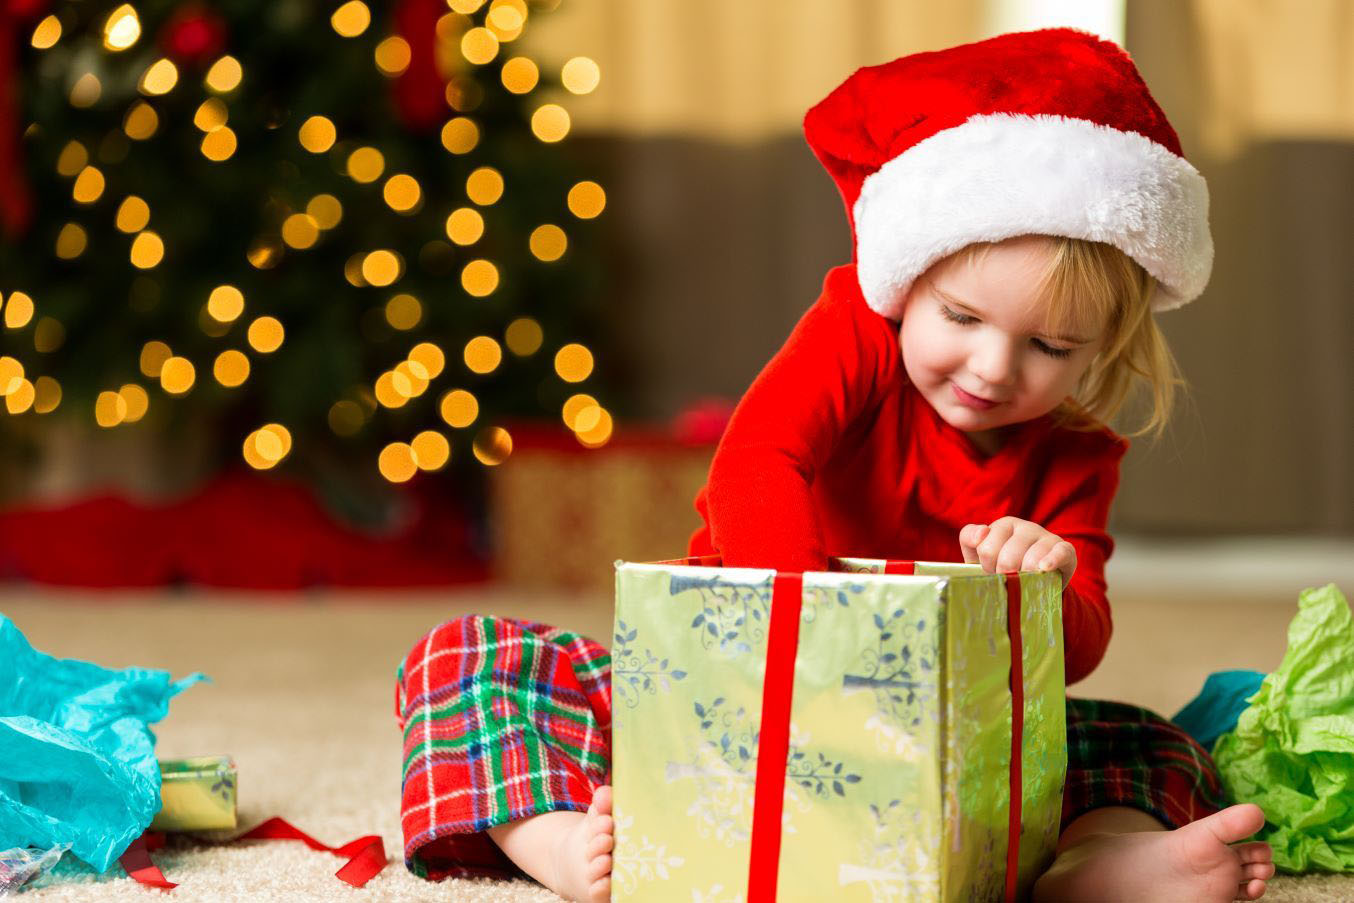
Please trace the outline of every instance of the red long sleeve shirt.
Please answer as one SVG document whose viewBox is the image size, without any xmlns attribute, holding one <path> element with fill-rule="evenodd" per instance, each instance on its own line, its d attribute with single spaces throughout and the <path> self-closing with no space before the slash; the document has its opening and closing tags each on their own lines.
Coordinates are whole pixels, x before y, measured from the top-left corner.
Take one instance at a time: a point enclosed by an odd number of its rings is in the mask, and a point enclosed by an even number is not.
<svg viewBox="0 0 1354 903">
<path fill-rule="evenodd" d="M 1006 514 L 1032 521 L 1073 543 L 1079 564 L 1064 594 L 1065 675 L 1069 684 L 1088 675 L 1103 657 L 1112 628 L 1103 570 L 1114 545 L 1105 528 L 1127 442 L 1107 429 L 1085 432 L 1054 426 L 1051 415 L 1008 428 L 999 451 L 987 457 L 962 432 L 945 423 L 907 380 L 900 355 L 896 324 L 869 310 L 860 292 L 853 265 L 830 270 L 822 294 L 742 398 L 715 453 L 706 487 L 695 502 L 705 524 L 691 539 L 691 554 L 721 553 L 726 564 L 802 571 L 825 569 L 829 555 L 943 561 L 961 560 L 958 533 L 967 523 L 989 523 Z"/>
</svg>

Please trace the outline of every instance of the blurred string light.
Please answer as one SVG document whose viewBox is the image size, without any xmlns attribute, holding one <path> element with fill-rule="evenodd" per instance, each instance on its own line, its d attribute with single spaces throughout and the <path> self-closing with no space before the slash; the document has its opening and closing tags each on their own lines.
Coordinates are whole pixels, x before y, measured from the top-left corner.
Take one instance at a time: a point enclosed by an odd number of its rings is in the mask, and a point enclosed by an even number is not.
<svg viewBox="0 0 1354 903">
<path fill-rule="evenodd" d="M 178 69 L 169 59 L 161 58 L 149 66 L 143 73 L 138 83 L 138 90 L 149 96 L 157 96 L 167 94 L 176 86 L 178 79 Z"/>
<path fill-rule="evenodd" d="M 284 341 L 285 331 L 280 321 L 271 316 L 261 316 L 253 321 L 247 329 L 247 339 L 250 346 L 259 353 L 271 353 L 280 348 Z"/>
<path fill-rule="evenodd" d="M 359 36 L 366 31 L 371 22 L 371 13 L 367 5 L 359 0 L 350 0 L 334 11 L 331 17 L 331 24 L 335 31 L 342 37 L 351 38 Z"/>
<path fill-rule="evenodd" d="M 60 39 L 63 31 L 61 22 L 56 15 L 48 15 L 38 23 L 32 35 L 30 43 L 35 49 L 42 50 L 51 49 Z"/>
<path fill-rule="evenodd" d="M 22 291 L 13 291 L 5 302 L 3 308 L 4 324 L 7 329 L 15 330 L 25 327 L 31 320 L 35 311 L 35 306 L 32 298 Z"/>
<path fill-rule="evenodd" d="M 479 128 L 473 120 L 464 116 L 459 116 L 451 119 L 444 125 L 441 131 L 441 140 L 445 149 L 451 153 L 461 155 L 468 153 L 475 148 L 480 139 Z"/>
<path fill-rule="evenodd" d="M 34 331 L 34 349 L 40 353 L 50 353 L 58 350 L 65 341 L 66 333 L 65 327 L 56 319 L 45 315 L 37 321 Z"/>
<path fill-rule="evenodd" d="M 217 60 L 209 69 L 204 78 L 204 84 L 209 90 L 219 94 L 228 93 L 235 90 L 240 84 L 243 78 L 243 67 L 235 57 L 227 55 Z"/>
<path fill-rule="evenodd" d="M 138 100 L 129 109 L 123 120 L 123 131 L 131 139 L 141 141 L 147 140 L 154 135 L 158 128 L 159 118 L 154 108 L 144 101 Z"/>
<path fill-rule="evenodd" d="M 290 453 L 292 446 L 292 438 L 289 430 L 280 424 L 270 423 L 250 433 L 243 442 L 243 457 L 251 467 L 260 470 L 270 469 L 280 462 Z"/>
<path fill-rule="evenodd" d="M 521 37 L 530 15 L 524 0 L 470 0 L 446 0 L 451 12 L 437 22 L 438 64 L 447 72 L 448 52 L 477 67 L 502 61 L 495 75 L 511 94 L 528 95 L 541 85 L 540 65 L 525 55 L 505 56 L 503 47 Z M 433 342 L 421 342 L 369 387 L 357 387 L 329 408 L 328 425 L 338 435 L 355 435 L 378 406 L 398 407 L 426 392 L 446 368 L 446 353 Z M 379 183 L 386 206 L 400 215 L 419 212 L 425 200 L 424 188 L 411 173 L 387 174 L 386 158 L 376 147 L 339 144 L 335 122 L 319 114 L 304 119 L 296 135 L 302 148 L 315 155 L 334 151 L 340 170 L 358 184 Z M 246 256 L 253 267 L 267 270 L 280 262 L 285 249 L 307 250 L 344 219 L 343 203 L 334 194 L 316 194 L 301 211 L 286 212 L 277 231 L 254 239 Z M 222 97 L 238 89 L 245 74 L 239 59 L 225 54 L 214 61 L 201 78 L 208 97 L 197 106 L 192 120 L 203 136 L 199 150 L 207 160 L 221 163 L 235 156 L 239 140 Z M 480 166 L 465 179 L 467 205 L 449 212 L 445 221 L 446 238 L 462 248 L 481 242 L 487 224 L 478 209 L 496 204 L 506 191 L 502 174 L 490 166 Z M 506 327 L 501 342 L 487 335 L 474 336 L 460 354 L 470 374 L 489 375 L 502 366 L 504 350 L 521 359 L 539 352 L 545 338 L 539 321 L 519 316 Z M 455 114 L 441 127 L 441 144 L 450 154 L 468 155 L 482 144 L 481 124 L 467 115 L 479 106 L 485 94 L 472 71 L 449 74 L 445 99 Z M 389 443 L 379 456 L 379 470 L 389 481 L 404 482 L 420 470 L 438 470 L 450 462 L 451 446 L 445 434 L 429 428 L 406 442 Z M 149 228 L 152 212 L 144 198 L 129 194 L 119 202 L 113 219 L 118 230 L 132 237 L 130 260 L 137 269 L 152 269 L 165 258 L 165 240 Z M 14 358 L 0 358 L 0 389 L 10 410 L 52 411 L 61 403 L 61 386 L 49 376 L 30 381 Z M 197 381 L 194 365 L 158 340 L 141 347 L 139 370 L 171 396 L 187 394 Z M 93 205 L 108 191 L 104 171 L 92 165 L 86 145 L 71 141 L 58 157 L 58 173 L 73 180 L 70 193 L 77 204 Z M 613 429 L 612 417 L 593 396 L 578 392 L 564 404 L 563 420 L 584 446 L 596 447 L 607 442 Z M 355 287 L 393 286 L 404 275 L 405 260 L 392 249 L 377 249 L 349 256 L 343 275 Z M 149 409 L 149 396 L 141 386 L 131 383 L 100 395 L 95 411 L 102 426 L 137 422 Z M 251 467 L 272 468 L 291 452 L 291 435 L 281 424 L 267 424 L 247 436 L 242 451 Z M 245 298 L 235 285 L 215 287 L 201 310 L 202 326 L 210 335 L 224 335 L 244 314 Z M 143 28 L 135 7 L 123 3 L 103 23 L 104 47 L 119 53 L 138 44 Z M 471 391 L 457 387 L 441 394 L 437 411 L 450 429 L 465 429 L 479 422 L 480 402 Z M 427 316 L 422 302 L 407 291 L 388 296 L 380 312 L 386 326 L 401 332 L 416 329 Z M 563 140 L 572 128 L 570 114 L 558 103 L 544 103 L 530 113 L 531 134 L 546 144 Z M 119 137 L 145 142 L 159 131 L 162 116 L 148 100 L 137 99 L 123 112 Z M 152 57 L 136 82 L 137 90 L 151 101 L 176 89 L 181 74 L 170 59 Z M 512 436 L 500 426 L 484 425 L 473 435 L 473 456 L 486 467 L 500 464 L 512 453 Z M 486 298 L 498 289 L 501 277 L 497 263 L 483 257 L 466 261 L 459 274 L 462 287 L 471 297 Z M 526 244 L 536 260 L 553 263 L 568 253 L 568 235 L 561 225 L 546 222 L 533 229 Z M 554 353 L 554 373 L 566 383 L 580 383 L 592 375 L 594 360 L 588 348 L 574 342 Z M 372 60 L 383 76 L 396 77 L 407 71 L 413 54 L 405 38 L 390 34 L 376 44 Z M 252 370 L 249 355 L 233 347 L 216 354 L 211 370 L 216 382 L 229 389 L 245 384 Z M 606 207 L 606 193 L 596 181 L 579 181 L 567 192 L 566 207 L 579 220 L 596 218 Z M 573 95 L 586 95 L 598 87 L 601 69 L 588 57 L 573 57 L 560 68 L 560 84 Z M 329 22 L 339 37 L 364 35 L 372 25 L 372 10 L 361 0 L 350 0 L 335 8 Z M 262 316 L 251 321 L 245 335 L 250 349 L 262 355 L 279 349 L 286 333 L 276 317 Z M 90 239 L 82 224 L 70 221 L 57 236 L 57 256 L 70 260 L 84 253 Z M 86 70 L 71 83 L 69 98 L 74 106 L 93 106 L 104 93 L 98 74 Z M 65 327 L 52 317 L 41 317 L 34 329 L 35 350 L 52 351 L 65 342 Z M 30 44 L 39 51 L 54 47 L 64 35 L 60 18 L 51 14 L 34 27 Z M 18 329 L 33 320 L 32 300 L 16 291 L 4 306 L 5 326 Z M 100 146 L 100 166 L 118 160 L 106 139 Z M 484 13 L 478 27 L 463 17 Z M 418 259 L 426 263 L 432 251 L 426 246 Z M 452 246 L 433 241 L 449 256 Z"/>
<path fill-rule="evenodd" d="M 571 213 L 580 219 L 591 219 L 597 217 L 604 210 L 606 202 L 605 192 L 598 183 L 591 181 L 581 181 L 573 186 L 570 190 L 567 197 L 567 205 Z"/>
<path fill-rule="evenodd" d="M 246 355 L 235 349 L 229 349 L 220 353 L 214 361 L 213 370 L 213 376 L 220 385 L 227 388 L 233 388 L 242 385 L 248 378 L 251 368 L 250 361 Z"/>
<path fill-rule="evenodd" d="M 395 35 L 386 38 L 377 45 L 374 53 L 376 66 L 385 76 L 394 77 L 400 75 L 408 68 L 411 60 L 411 50 L 407 41 L 402 37 Z"/>
<path fill-rule="evenodd" d="M 575 57 L 566 62 L 562 68 L 561 75 L 561 81 L 565 88 L 572 93 L 579 95 L 584 95 L 593 92 L 600 82 L 600 68 L 596 62 L 587 57 Z"/>
<path fill-rule="evenodd" d="M 76 79 L 71 88 L 69 99 L 72 106 L 83 109 L 91 107 L 98 102 L 102 94 L 102 85 L 97 76 L 90 72 L 86 72 Z"/>
<path fill-rule="evenodd" d="M 141 37 L 141 25 L 135 9 L 130 4 L 123 4 L 115 9 L 106 19 L 103 29 L 103 42 L 105 49 L 115 52 L 123 51 L 133 46 Z"/>
</svg>

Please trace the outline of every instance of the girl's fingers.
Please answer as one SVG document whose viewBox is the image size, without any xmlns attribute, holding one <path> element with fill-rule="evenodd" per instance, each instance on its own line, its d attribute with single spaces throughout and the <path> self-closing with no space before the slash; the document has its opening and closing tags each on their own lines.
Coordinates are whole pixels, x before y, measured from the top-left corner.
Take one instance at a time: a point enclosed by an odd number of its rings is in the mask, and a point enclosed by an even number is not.
<svg viewBox="0 0 1354 903">
<path fill-rule="evenodd" d="M 1056 565 L 1044 566 L 1059 541 L 1058 537 L 1051 534 L 1034 543 L 1027 551 L 1020 565 L 1020 570 L 1026 571 L 1052 570 Z"/>
<path fill-rule="evenodd" d="M 985 571 L 989 573 L 995 573 L 998 565 L 998 557 L 1013 533 L 1013 525 L 1005 520 L 1000 520 L 990 525 L 986 536 L 979 544 L 977 548 L 978 559 Z"/>
<path fill-rule="evenodd" d="M 986 524 L 969 524 L 962 529 L 959 537 L 963 559 L 967 563 L 977 563 L 979 559 L 976 548 L 985 538 L 988 528 Z"/>
<path fill-rule="evenodd" d="M 995 572 L 1004 573 L 1018 571 L 1031 545 L 1031 540 L 1027 537 L 1020 535 L 1018 531 L 1009 538 L 998 554 Z"/>
</svg>

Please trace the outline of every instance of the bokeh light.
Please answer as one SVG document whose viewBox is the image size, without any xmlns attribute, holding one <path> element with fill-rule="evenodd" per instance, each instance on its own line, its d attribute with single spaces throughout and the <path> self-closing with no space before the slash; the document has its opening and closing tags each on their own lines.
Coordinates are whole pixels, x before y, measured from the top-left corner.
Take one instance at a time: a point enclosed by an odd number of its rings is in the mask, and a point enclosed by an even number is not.
<svg viewBox="0 0 1354 903">
<path fill-rule="evenodd" d="M 397 212 L 404 213 L 414 212 L 421 206 L 422 196 L 422 191 L 418 181 L 408 174 L 397 174 L 390 177 L 383 186 L 383 197 L 389 207 Z"/>
<path fill-rule="evenodd" d="M 567 249 L 567 236 L 559 226 L 551 224 L 544 224 L 534 229 L 529 238 L 529 249 L 534 256 L 544 262 L 553 262 L 559 260 L 564 254 Z"/>
<path fill-rule="evenodd" d="M 231 323 L 242 314 L 244 309 L 244 297 L 241 291 L 233 285 L 226 284 L 214 288 L 209 295 L 207 306 L 208 313 L 215 319 L 223 323 Z"/>
<path fill-rule="evenodd" d="M 213 376 L 220 385 L 229 388 L 239 387 L 248 379 L 251 369 L 250 361 L 246 355 L 237 349 L 229 349 L 220 353 L 215 359 L 213 367 Z"/>
<path fill-rule="evenodd" d="M 56 319 L 45 315 L 37 321 L 34 331 L 34 348 L 40 353 L 50 353 L 56 351 L 64 343 L 66 335 L 65 327 Z"/>
<path fill-rule="evenodd" d="M 33 408 L 37 414 L 51 413 L 60 405 L 62 398 L 62 390 L 57 380 L 49 376 L 41 376 L 34 382 L 35 390 L 35 397 Z"/>
<path fill-rule="evenodd" d="M 383 154 L 375 148 L 364 146 L 356 149 L 349 156 L 346 163 L 346 171 L 353 180 L 364 184 L 372 182 L 381 176 L 385 168 L 385 162 Z"/>
<path fill-rule="evenodd" d="M 282 224 L 281 233 L 282 239 L 288 246 L 300 250 L 308 249 L 314 245 L 318 239 L 320 232 L 319 226 L 315 219 L 307 213 L 296 213 L 288 216 Z"/>
<path fill-rule="evenodd" d="M 253 349 L 261 353 L 270 353 L 275 351 L 282 345 L 285 335 L 284 327 L 279 320 L 271 316 L 263 316 L 254 320 L 250 325 L 247 332 L 247 341 Z"/>
<path fill-rule="evenodd" d="M 393 35 L 381 41 L 377 46 L 374 52 L 376 66 L 384 75 L 392 77 L 400 75 L 408 68 L 411 60 L 411 49 L 408 43 L 404 38 L 397 35 Z"/>
<path fill-rule="evenodd" d="M 438 346 L 430 342 L 423 342 L 414 346 L 409 353 L 408 359 L 422 367 L 426 375 L 425 379 L 434 379 L 443 372 L 445 365 L 445 354 Z"/>
<path fill-rule="evenodd" d="M 56 168 L 58 173 L 63 176 L 70 177 L 76 176 L 88 163 L 88 151 L 80 141 L 72 140 L 65 145 L 58 157 Z"/>
<path fill-rule="evenodd" d="M 403 267 L 401 258 L 393 251 L 386 249 L 380 249 L 369 253 L 363 258 L 361 266 L 361 273 L 364 280 L 372 286 L 381 287 L 389 286 L 399 279 L 402 273 Z"/>
<path fill-rule="evenodd" d="M 206 158 L 214 162 L 222 162 L 230 158 L 237 148 L 237 139 L 234 131 L 228 127 L 223 126 L 204 135 L 201 145 L 201 151 Z"/>
<path fill-rule="evenodd" d="M 457 428 L 463 428 L 473 423 L 478 416 L 479 406 L 476 397 L 468 391 L 461 389 L 454 389 L 444 394 L 439 405 L 439 412 L 443 420 L 450 426 Z"/>
<path fill-rule="evenodd" d="M 496 466 L 502 463 L 512 454 L 513 444 L 511 436 L 507 430 L 501 427 L 494 426 L 481 429 L 476 435 L 472 444 L 472 449 L 475 456 L 481 463 L 490 466 Z"/>
<path fill-rule="evenodd" d="M 11 381 L 8 391 L 5 396 L 7 410 L 12 414 L 20 414 L 28 410 L 33 404 L 36 399 L 36 390 L 33 384 L 25 378 L 20 377 L 17 381 Z"/>
<path fill-rule="evenodd" d="M 124 384 L 118 393 L 124 403 L 124 411 L 123 422 L 133 423 L 142 419 L 148 411 L 149 403 L 149 396 L 144 388 L 136 384 Z"/>
<path fill-rule="evenodd" d="M 86 204 L 92 204 L 102 196 L 105 186 L 105 179 L 101 171 L 93 166 L 86 166 L 80 172 L 75 181 L 72 191 L 73 198 L 77 203 Z"/>
<path fill-rule="evenodd" d="M 468 176 L 466 184 L 467 197 L 474 203 L 480 206 L 487 206 L 496 203 L 501 197 L 504 191 L 504 182 L 500 173 L 492 167 L 485 166 L 477 169 Z"/>
<path fill-rule="evenodd" d="M 599 215 L 605 209 L 606 197 L 603 188 L 597 183 L 593 181 L 581 181 L 573 186 L 570 190 L 567 199 L 568 208 L 575 216 L 581 219 L 592 219 Z"/>
<path fill-rule="evenodd" d="M 441 131 L 441 140 L 445 149 L 454 154 L 460 155 L 468 153 L 476 147 L 480 138 L 479 128 L 472 119 L 463 116 L 451 119 L 443 127 Z"/>
<path fill-rule="evenodd" d="M 138 100 L 128 111 L 123 121 L 123 130 L 126 135 L 133 140 L 144 141 L 153 136 L 158 128 L 159 121 L 158 114 L 148 103 Z"/>
<path fill-rule="evenodd" d="M 332 121 L 323 116 L 316 115 L 310 117 L 303 122 L 298 131 L 298 139 L 303 148 L 309 152 L 317 154 L 326 152 L 333 146 L 337 137 L 336 129 Z"/>
<path fill-rule="evenodd" d="M 96 397 L 94 410 L 96 423 L 102 428 L 111 428 L 122 423 L 125 418 L 127 410 L 126 401 L 119 392 L 111 391 L 103 391 Z"/>
<path fill-rule="evenodd" d="M 597 63 L 590 58 L 580 56 L 568 60 L 562 68 L 561 81 L 565 88 L 574 94 L 583 95 L 590 93 L 596 88 L 600 80 L 600 69 Z"/>
<path fill-rule="evenodd" d="M 483 65 L 492 61 L 498 55 L 500 43 L 498 38 L 490 29 L 483 27 L 475 27 L 466 31 L 461 39 L 460 48 L 462 54 L 468 62 L 478 65 Z"/>
<path fill-rule="evenodd" d="M 31 46 L 39 50 L 49 49 L 60 40 L 62 33 L 62 24 L 56 15 L 48 15 L 35 28 L 31 38 Z"/>
<path fill-rule="evenodd" d="M 143 199 L 134 195 L 129 195 L 119 206 L 115 216 L 115 225 L 118 230 L 130 234 L 138 232 L 145 228 L 149 223 L 151 212 L 149 207 Z"/>
<path fill-rule="evenodd" d="M 571 122 L 568 112 L 561 106 L 557 104 L 544 104 L 533 113 L 531 120 L 531 127 L 533 132 L 539 140 L 548 143 L 558 142 L 565 138 L 570 130 Z"/>
<path fill-rule="evenodd" d="M 96 75 L 87 72 L 78 78 L 73 85 L 68 99 L 73 106 L 82 109 L 90 107 L 97 103 L 102 94 L 102 84 Z"/>
<path fill-rule="evenodd" d="M 543 342 L 543 331 L 540 325 L 535 319 L 528 317 L 520 317 L 511 322 L 505 332 L 505 342 L 512 353 L 520 357 L 525 357 L 535 353 L 541 346 Z"/>
<path fill-rule="evenodd" d="M 73 259 L 80 256 L 86 249 L 88 241 L 86 232 L 83 227 L 75 223 L 66 223 L 59 232 L 55 245 L 55 252 L 59 259 Z"/>
<path fill-rule="evenodd" d="M 157 233 L 147 230 L 136 235 L 132 243 L 129 256 L 132 264 L 139 269 L 149 269 L 158 265 L 163 259 L 165 250 L 163 241 Z"/>
<path fill-rule="evenodd" d="M 535 88 L 539 81 L 539 69 L 534 61 L 526 57 L 518 56 L 505 61 L 501 71 L 501 81 L 505 88 L 513 94 L 527 94 Z"/>
<path fill-rule="evenodd" d="M 135 9 L 130 4 L 123 4 L 111 12 L 103 25 L 103 41 L 105 49 L 116 52 L 128 49 L 138 41 L 141 35 L 141 25 Z"/>
<path fill-rule="evenodd" d="M 369 26 L 371 22 L 371 13 L 367 5 L 359 0 L 350 0 L 334 11 L 331 17 L 331 24 L 335 31 L 342 37 L 351 38 L 361 35 Z"/>
<path fill-rule="evenodd" d="M 224 102 L 214 97 L 203 102 L 196 110 L 194 116 L 194 125 L 203 132 L 212 132 L 226 125 L 228 119 L 228 110 Z"/>
<path fill-rule="evenodd" d="M 162 58 L 150 65 L 142 75 L 138 84 L 138 89 L 143 93 L 150 96 L 157 96 L 166 94 L 174 88 L 178 80 L 178 69 L 170 60 Z"/>
<path fill-rule="evenodd" d="M 227 55 L 217 60 L 210 68 L 204 78 L 204 83 L 209 90 L 218 93 L 229 93 L 239 86 L 243 77 L 243 70 L 241 65 L 235 57 Z"/>
<path fill-rule="evenodd" d="M 415 463 L 420 470 L 429 471 L 437 471 L 446 465 L 450 457 L 450 444 L 444 435 L 434 430 L 425 430 L 414 437 L 410 444 Z"/>
<path fill-rule="evenodd" d="M 149 378 L 155 379 L 159 378 L 163 365 L 172 355 L 171 347 L 161 341 L 153 340 L 144 344 L 139 357 L 139 367 L 142 373 Z"/>
<path fill-rule="evenodd" d="M 459 245 L 465 246 L 473 244 L 481 238 L 484 232 L 484 220 L 480 213 L 472 208 L 466 207 L 457 209 L 450 214 L 446 222 L 446 233 L 449 239 Z"/>
<path fill-rule="evenodd" d="M 414 476 L 418 469 L 412 447 L 408 443 L 394 442 L 386 446 L 381 452 L 378 459 L 378 469 L 382 476 L 391 482 L 398 483 L 406 482 Z"/>
<path fill-rule="evenodd" d="M 35 311 L 35 305 L 31 297 L 21 291 L 13 291 L 4 304 L 3 314 L 5 327 L 9 329 L 21 329 L 31 321 Z"/>
<path fill-rule="evenodd" d="M 478 336 L 470 340 L 464 348 L 463 359 L 468 369 L 477 374 L 486 374 L 494 371 L 502 361 L 502 353 L 500 344 L 492 338 L 487 336 Z"/>
<path fill-rule="evenodd" d="M 478 298 L 486 297 L 497 289 L 499 282 L 499 272 L 496 266 L 488 260 L 476 259 L 467 263 L 461 274 L 461 285 L 467 293 Z"/>
<path fill-rule="evenodd" d="M 342 204 L 336 197 L 330 194 L 319 194 L 309 201 L 306 208 L 306 213 L 314 219 L 318 227 L 322 230 L 334 229 L 341 221 L 343 214 Z"/>
<path fill-rule="evenodd" d="M 583 345 L 576 343 L 571 343 L 561 347 L 556 354 L 554 363 L 556 372 L 564 381 L 574 383 L 583 381 L 592 373 L 594 362 L 592 353 Z"/>
<path fill-rule="evenodd" d="M 387 301 L 384 309 L 386 320 L 392 328 L 403 331 L 410 330 L 417 326 L 422 319 L 423 309 L 418 299 L 412 295 L 405 293 L 401 293 L 393 296 Z"/>
<path fill-rule="evenodd" d="M 195 382 L 196 374 L 194 366 L 186 357 L 172 356 L 165 361 L 160 369 L 159 376 L 162 389 L 172 395 L 183 395 L 190 391 Z"/>
</svg>

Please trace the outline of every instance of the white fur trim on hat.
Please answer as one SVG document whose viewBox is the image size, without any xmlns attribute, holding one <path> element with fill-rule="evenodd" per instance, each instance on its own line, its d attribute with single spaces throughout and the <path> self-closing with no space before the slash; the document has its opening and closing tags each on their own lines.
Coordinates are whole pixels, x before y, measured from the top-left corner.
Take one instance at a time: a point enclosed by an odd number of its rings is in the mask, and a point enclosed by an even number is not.
<svg viewBox="0 0 1354 903">
<path fill-rule="evenodd" d="M 1208 225 L 1208 191 L 1204 179 L 1186 159 L 1137 133 L 1118 130 L 1083 120 L 1051 115 L 995 114 L 977 116 L 915 144 L 865 178 L 854 209 L 859 284 L 870 307 L 887 318 L 900 319 L 904 300 L 914 280 L 936 261 L 970 244 L 1035 233 L 1111 243 L 1133 258 L 1161 283 L 1152 308 L 1164 311 L 1184 304 L 1201 294 L 1211 273 L 1213 247 Z"/>
</svg>

